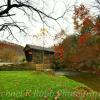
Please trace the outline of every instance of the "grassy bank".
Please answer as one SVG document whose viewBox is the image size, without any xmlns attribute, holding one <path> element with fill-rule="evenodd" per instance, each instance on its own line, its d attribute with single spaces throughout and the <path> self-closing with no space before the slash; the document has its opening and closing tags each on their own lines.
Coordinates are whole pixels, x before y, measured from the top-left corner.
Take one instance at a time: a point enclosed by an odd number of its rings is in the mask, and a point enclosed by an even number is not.
<svg viewBox="0 0 100 100">
<path fill-rule="evenodd" d="M 96 95 L 98 94 L 91 89 L 85 86 L 85 85 L 67 78 L 68 77 L 62 76 L 57 76 L 53 73 L 36 72 L 28 71 L 0 71 L 0 100 L 81 100 L 78 98 L 86 98 L 86 100 L 91 100 L 91 98 L 98 98 L 100 97 Z M 98 99 L 94 99 L 92 100 L 96 100 Z M 94 95 L 91 95 L 92 94 Z"/>
</svg>

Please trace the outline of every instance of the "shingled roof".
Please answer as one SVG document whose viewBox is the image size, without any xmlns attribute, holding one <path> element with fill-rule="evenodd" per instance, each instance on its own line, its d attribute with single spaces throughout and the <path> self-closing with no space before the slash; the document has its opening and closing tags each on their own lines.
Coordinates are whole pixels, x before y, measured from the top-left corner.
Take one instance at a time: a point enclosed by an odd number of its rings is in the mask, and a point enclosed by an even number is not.
<svg viewBox="0 0 100 100">
<path fill-rule="evenodd" d="M 24 51 L 31 50 L 29 49 L 39 50 L 44 51 L 42 50 L 50 52 L 54 52 L 54 50 L 50 48 L 47 48 L 39 46 L 27 44 L 24 49 Z"/>
</svg>

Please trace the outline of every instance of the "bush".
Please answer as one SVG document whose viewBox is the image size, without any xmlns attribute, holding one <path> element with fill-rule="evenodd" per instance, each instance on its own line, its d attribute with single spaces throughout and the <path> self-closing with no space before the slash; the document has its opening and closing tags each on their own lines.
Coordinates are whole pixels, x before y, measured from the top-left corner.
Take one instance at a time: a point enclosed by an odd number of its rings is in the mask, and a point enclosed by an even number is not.
<svg viewBox="0 0 100 100">
<path fill-rule="evenodd" d="M 59 60 L 61 59 L 55 59 L 54 58 L 53 63 L 51 68 L 55 70 L 60 70 L 64 68 L 64 63 Z"/>
</svg>

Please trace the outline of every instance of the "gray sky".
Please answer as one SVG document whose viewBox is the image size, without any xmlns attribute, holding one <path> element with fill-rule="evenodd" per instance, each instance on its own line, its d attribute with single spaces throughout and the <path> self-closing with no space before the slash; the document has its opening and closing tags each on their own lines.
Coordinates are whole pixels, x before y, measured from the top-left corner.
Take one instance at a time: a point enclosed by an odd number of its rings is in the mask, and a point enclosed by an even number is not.
<svg viewBox="0 0 100 100">
<path fill-rule="evenodd" d="M 16 41 L 11 39 L 12 37 L 11 38 L 10 36 L 10 40 L 7 40 L 6 37 L 8 34 L 9 33 L 3 34 L 4 33 L 0 32 L 0 40 L 6 40 L 12 42 L 25 46 L 27 44 L 41 45 L 42 47 L 43 43 L 43 38 L 40 38 L 32 37 L 32 35 L 40 35 L 40 30 L 43 26 L 43 25 L 40 20 L 38 22 L 38 23 L 34 21 L 32 21 L 30 22 L 28 18 L 23 14 L 24 13 L 16 9 L 14 9 L 11 11 L 12 13 L 16 11 L 17 13 L 18 14 L 14 17 L 13 18 L 14 20 L 22 22 L 25 22 L 25 25 L 29 26 L 28 27 L 28 31 L 26 32 L 30 35 L 24 36 L 26 34 L 19 33 L 19 32 L 16 28 L 12 29 L 14 33 L 14 34 L 19 41 L 19 42 Z M 46 1 L 46 2 L 48 6 L 43 9 L 47 14 L 52 11 L 52 10 L 55 6 L 54 13 L 55 12 L 52 16 L 58 17 L 59 16 L 64 12 L 65 8 L 64 2 L 67 5 L 71 6 L 74 5 L 75 1 L 76 0 L 55 0 L 56 1 L 57 1 L 56 5 L 54 4 L 54 0 L 43 0 L 45 1 Z M 53 21 L 49 20 L 51 21 L 48 21 L 48 22 L 52 27 L 54 24 L 55 30 L 50 29 L 48 28 L 45 26 L 45 29 L 46 27 L 49 33 L 48 32 L 44 38 L 45 44 L 45 46 L 50 46 L 54 44 L 54 39 L 53 41 L 55 34 L 56 34 L 60 31 L 60 27 Z M 64 17 L 65 20 L 60 19 L 59 22 L 61 26 L 61 28 L 65 29 L 67 32 L 67 34 L 72 34 L 74 33 L 73 24 L 72 16 L 73 12 L 71 10 L 70 12 L 66 13 Z M 95 0 L 77 0 L 77 5 L 80 5 L 82 3 L 86 5 L 91 11 L 91 13 L 95 14 L 96 10 L 95 10 L 89 5 L 93 5 Z M 40 19 L 38 15 L 36 14 L 33 15 L 37 18 L 37 20 Z M 40 6 L 41 9 L 41 3 L 37 6 Z M 0 22 L 2 23 L 2 21 L 0 18 Z M 2 3 L 1 0 L 0 3 Z M 33 0 L 36 1 L 38 0 Z"/>
</svg>

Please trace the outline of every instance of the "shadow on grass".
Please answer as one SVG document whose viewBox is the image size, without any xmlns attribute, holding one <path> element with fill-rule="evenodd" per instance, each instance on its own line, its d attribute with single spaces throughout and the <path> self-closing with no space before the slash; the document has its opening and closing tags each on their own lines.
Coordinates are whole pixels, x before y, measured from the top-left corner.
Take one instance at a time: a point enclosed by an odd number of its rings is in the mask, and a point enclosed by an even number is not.
<svg viewBox="0 0 100 100">
<path fill-rule="evenodd" d="M 86 73 L 80 73 L 76 75 L 63 75 L 70 79 L 77 81 L 86 85 L 95 91 L 100 92 L 100 76 L 94 74 Z"/>
</svg>

